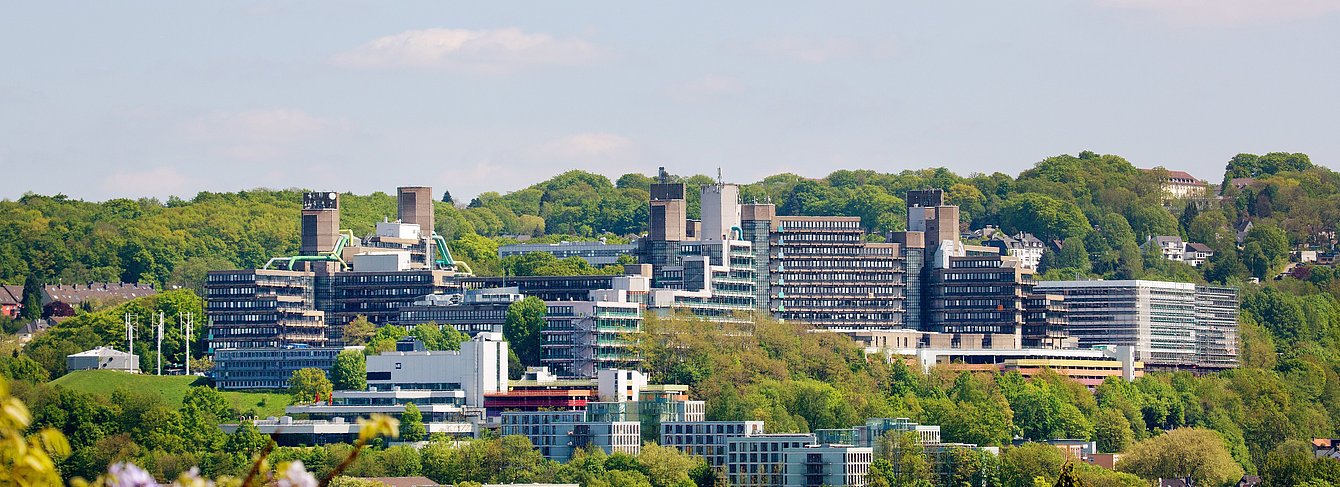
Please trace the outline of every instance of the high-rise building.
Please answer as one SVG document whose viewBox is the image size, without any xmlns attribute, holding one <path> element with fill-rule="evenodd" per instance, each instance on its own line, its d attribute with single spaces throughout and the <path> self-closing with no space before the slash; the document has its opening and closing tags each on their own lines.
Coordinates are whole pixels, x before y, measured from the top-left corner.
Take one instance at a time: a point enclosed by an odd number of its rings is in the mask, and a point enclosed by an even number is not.
<svg viewBox="0 0 1340 487">
<path fill-rule="evenodd" d="M 905 263 L 901 243 L 866 243 L 860 219 L 853 217 L 775 216 L 772 220 L 769 240 L 771 311 L 781 319 L 808 323 L 816 327 L 829 329 L 900 328 L 904 326 Z"/>
<path fill-rule="evenodd" d="M 1237 356 L 1236 291 L 1230 288 L 1203 286 L 1186 283 L 1135 280 L 1047 281 L 1038 283 L 1037 291 L 1063 295 L 1067 306 L 1070 335 L 1078 339 L 1078 345 L 1083 348 L 1105 345 L 1123 345 L 1135 347 L 1136 358 L 1151 368 L 1225 368 L 1235 366 Z"/>
<path fill-rule="evenodd" d="M 1238 333 L 1239 294 L 1236 288 L 1217 286 L 1197 285 L 1196 290 L 1196 317 L 1197 321 L 1196 336 L 1197 366 L 1206 369 L 1220 369 L 1237 367 L 1239 346 Z"/>
<path fill-rule="evenodd" d="M 228 348 L 282 347 L 291 345 L 320 346 L 327 343 L 325 314 L 314 308 L 313 273 L 302 271 L 251 269 L 250 270 L 214 271 L 208 273 L 205 284 L 206 313 L 209 320 L 207 341 L 209 351 Z"/>
<path fill-rule="evenodd" d="M 638 367 L 641 360 L 633 335 L 641 330 L 643 315 L 641 304 L 624 300 L 587 301 L 562 301 L 548 302 L 542 330 L 542 363 L 549 367 L 560 377 L 594 378 L 599 369 L 630 369 Z"/>
</svg>

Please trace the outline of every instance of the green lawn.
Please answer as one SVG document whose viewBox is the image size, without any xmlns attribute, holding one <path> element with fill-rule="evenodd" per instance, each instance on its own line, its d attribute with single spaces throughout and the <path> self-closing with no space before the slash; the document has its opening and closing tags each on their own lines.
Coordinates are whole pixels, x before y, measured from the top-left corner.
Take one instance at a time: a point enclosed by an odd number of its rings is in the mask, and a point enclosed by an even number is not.
<svg viewBox="0 0 1340 487">
<path fill-rule="evenodd" d="M 116 389 L 122 387 L 132 390 L 142 390 L 157 391 L 168 404 L 179 407 L 189 387 L 193 385 L 203 385 L 207 383 L 206 379 L 194 376 L 159 376 L 147 374 L 131 374 L 117 371 L 95 370 L 71 372 L 55 380 L 51 384 L 103 396 L 109 395 Z M 222 396 L 234 407 L 243 412 L 253 409 L 262 417 L 282 415 L 285 407 L 291 402 L 288 394 L 278 393 L 229 392 L 221 391 Z"/>
</svg>

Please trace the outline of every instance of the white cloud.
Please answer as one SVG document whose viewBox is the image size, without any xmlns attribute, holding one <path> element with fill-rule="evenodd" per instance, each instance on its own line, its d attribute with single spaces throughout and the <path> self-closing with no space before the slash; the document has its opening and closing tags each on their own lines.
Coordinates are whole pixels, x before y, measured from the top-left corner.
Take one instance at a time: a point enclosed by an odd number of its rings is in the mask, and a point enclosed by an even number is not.
<svg viewBox="0 0 1340 487">
<path fill-rule="evenodd" d="M 708 75 L 708 76 L 670 87 L 667 92 L 670 96 L 685 100 L 698 100 L 715 96 L 737 93 L 743 90 L 744 86 L 742 82 L 735 78 L 726 76 Z"/>
<path fill-rule="evenodd" d="M 600 132 L 574 134 L 558 139 L 544 145 L 542 150 L 563 159 L 584 159 L 597 158 L 602 159 L 619 157 L 628 155 L 634 145 L 631 139 L 616 134 Z"/>
<path fill-rule="evenodd" d="M 104 190 L 111 194 L 126 195 L 147 195 L 160 196 L 177 195 L 182 196 L 194 193 L 198 187 L 196 180 L 181 173 L 176 168 L 165 166 L 160 166 L 148 169 L 131 171 L 125 170 L 120 170 L 104 178 L 102 185 Z"/>
<path fill-rule="evenodd" d="M 845 37 L 812 38 L 790 37 L 765 39 L 756 46 L 762 51 L 770 55 L 798 60 L 809 63 L 823 63 L 835 60 L 862 57 L 886 58 L 894 53 L 894 45 L 889 41 L 874 42 Z"/>
<path fill-rule="evenodd" d="M 275 108 L 232 112 L 218 111 L 192 119 L 186 123 L 184 130 L 189 137 L 204 143 L 212 145 L 229 157 L 246 160 L 267 160 L 283 155 L 293 145 L 319 137 L 346 131 L 352 126 L 345 120 L 318 117 L 300 110 L 285 108 Z"/>
<path fill-rule="evenodd" d="M 527 66 L 542 65 L 577 65 L 589 63 L 601 57 L 604 52 L 595 45 L 579 39 L 562 39 L 541 33 L 528 33 L 515 28 L 476 30 L 435 28 L 408 31 L 375 39 L 349 51 L 337 54 L 331 60 L 336 65 L 353 68 L 437 68 L 489 73 L 510 72 Z"/>
<path fill-rule="evenodd" d="M 1316 17 L 1340 11 L 1340 2 L 1333 0 L 1115 0 L 1097 0 L 1098 5 L 1150 15 L 1159 20 L 1170 24 L 1225 27 L 1279 22 Z"/>
</svg>

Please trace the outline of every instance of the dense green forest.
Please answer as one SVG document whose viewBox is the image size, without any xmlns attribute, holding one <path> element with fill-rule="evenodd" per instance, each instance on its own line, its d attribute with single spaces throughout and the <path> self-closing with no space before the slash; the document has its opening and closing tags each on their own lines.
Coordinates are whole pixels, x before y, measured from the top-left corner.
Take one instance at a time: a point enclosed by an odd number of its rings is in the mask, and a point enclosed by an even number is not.
<svg viewBox="0 0 1340 487">
<path fill-rule="evenodd" d="M 1333 267 L 1310 265 L 1294 277 L 1275 278 L 1298 247 L 1333 250 L 1340 213 L 1340 175 L 1300 154 L 1237 155 L 1227 162 L 1221 185 L 1208 199 L 1172 200 L 1160 189 L 1161 172 L 1141 170 L 1119 156 L 1084 153 L 1046 158 L 1016 177 L 998 173 L 961 176 L 940 168 L 890 174 L 840 170 L 818 180 L 782 173 L 742 187 L 743 200 L 775 203 L 780 214 L 859 216 L 874 236 L 903 227 L 907 190 L 940 187 L 962 210 L 967 229 L 993 225 L 1065 242 L 1061 251 L 1044 255 L 1042 279 L 1090 276 L 1228 283 L 1242 288 L 1241 368 L 1210 375 L 1152 374 L 1133 383 L 1107 382 L 1094 393 L 1054 375 L 1027 381 L 1015 375 L 924 373 L 905 366 L 868 360 L 851 340 L 838 335 L 801 333 L 793 325 L 760 320 L 741 329 L 715 328 L 688 319 L 649 320 L 644 347 L 653 380 L 691 384 L 713 419 L 762 419 L 775 432 L 850 427 L 869 417 L 905 416 L 942 427 L 945 441 L 1005 446 L 1014 438 L 1090 437 L 1105 451 L 1122 451 L 1143 460 L 1122 468 L 1145 480 L 1166 472 L 1151 451 L 1181 451 L 1206 461 L 1202 485 L 1219 485 L 1241 472 L 1263 474 L 1269 485 L 1340 484 L 1340 466 L 1313 459 L 1306 439 L 1340 434 L 1340 282 Z M 253 266 L 297 250 L 299 189 L 200 194 L 189 200 L 114 200 L 98 203 L 38 194 L 0 203 L 0 280 L 15 284 L 100 281 L 145 282 L 186 289 L 100 311 L 85 311 L 31 343 L 23 352 L 0 358 L 0 372 L 16 381 L 13 391 L 34 410 L 35 424 L 54 426 L 69 435 L 75 454 L 60 463 L 67 473 L 86 474 L 114 459 L 129 458 L 165 473 L 196 464 L 217 473 L 241 467 L 250 441 L 207 432 L 201 424 L 245 416 L 203 393 L 179 409 L 125 395 L 102 398 L 43 384 L 63 372 L 63 354 L 121 340 L 120 313 L 164 313 L 171 324 L 181 312 L 201 310 L 196 289 L 206 270 Z M 648 176 L 630 173 L 615 180 L 574 170 L 517 192 L 482 194 L 464 207 L 437 203 L 437 229 L 478 273 L 592 273 L 608 271 L 552 258 L 497 259 L 496 246 L 526 234 L 542 241 L 606 238 L 624 242 L 645 229 Z M 1063 462 L 1040 451 L 1013 447 L 996 459 L 962 463 L 979 467 L 953 473 L 958 480 L 993 485 L 1030 485 L 1038 475 L 1055 482 Z M 471 476 L 430 472 L 453 461 L 386 448 L 367 469 L 399 465 L 447 481 L 562 480 L 578 474 L 543 462 Z M 613 477 L 641 475 L 654 486 L 683 483 L 650 474 L 655 461 L 612 456 L 583 463 L 590 485 L 626 483 Z M 342 195 L 343 226 L 361 234 L 396 211 L 393 195 Z M 1163 259 L 1140 246 L 1151 235 L 1175 235 L 1211 246 L 1215 257 L 1199 268 Z M 1133 477 L 1083 469 L 1078 474 L 1092 485 L 1131 485 Z M 478 458 L 492 458 L 519 446 L 488 439 L 470 447 Z M 691 215 L 697 213 L 696 188 L 713 180 L 701 175 L 677 178 L 689 184 Z M 916 479 L 889 477 L 884 485 L 900 485 L 931 476 L 926 466 L 908 466 Z M 276 453 L 286 455 L 311 454 L 311 462 L 339 456 L 318 449 Z M 170 326 L 164 352 L 176 351 L 182 336 Z M 1211 431 L 1213 451 L 1191 451 Z"/>
</svg>

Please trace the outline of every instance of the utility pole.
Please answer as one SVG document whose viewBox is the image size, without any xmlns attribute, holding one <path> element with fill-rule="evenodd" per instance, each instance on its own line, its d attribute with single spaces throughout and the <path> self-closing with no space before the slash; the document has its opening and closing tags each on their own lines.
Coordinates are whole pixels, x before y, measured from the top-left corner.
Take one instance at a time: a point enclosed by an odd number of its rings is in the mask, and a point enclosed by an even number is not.
<svg viewBox="0 0 1340 487">
<path fill-rule="evenodd" d="M 190 375 L 189 361 L 190 359 L 189 347 L 191 339 L 191 335 L 193 326 L 192 316 L 191 312 L 187 312 L 184 324 L 184 335 L 185 339 L 184 343 L 185 351 L 184 362 L 186 375 Z"/>
<path fill-rule="evenodd" d="M 135 320 L 137 320 L 137 316 L 127 312 L 124 316 L 124 322 L 126 329 L 126 337 L 128 341 L 128 350 L 131 355 L 134 355 L 133 347 L 135 327 Z"/>
<path fill-rule="evenodd" d="M 164 327 L 164 315 L 162 311 L 160 311 L 159 321 L 157 329 L 158 334 L 157 341 L 157 375 L 162 376 L 162 342 Z"/>
</svg>

